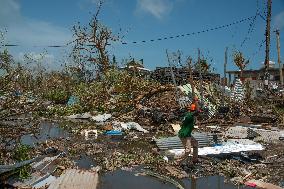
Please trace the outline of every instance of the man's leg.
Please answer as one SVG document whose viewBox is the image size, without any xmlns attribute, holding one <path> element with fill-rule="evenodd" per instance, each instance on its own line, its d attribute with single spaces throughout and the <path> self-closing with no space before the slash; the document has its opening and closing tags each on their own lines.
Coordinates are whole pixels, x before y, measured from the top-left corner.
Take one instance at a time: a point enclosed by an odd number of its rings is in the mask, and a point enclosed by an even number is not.
<svg viewBox="0 0 284 189">
<path fill-rule="evenodd" d="M 193 158 L 192 159 L 193 163 L 198 162 L 198 141 L 193 137 L 191 137 L 191 141 L 193 148 Z"/>
<path fill-rule="evenodd" d="M 185 150 L 185 152 L 183 156 L 183 158 L 182 156 L 180 162 L 186 160 L 191 152 L 191 137 L 187 137 L 185 138 L 181 138 L 182 143 Z"/>
</svg>

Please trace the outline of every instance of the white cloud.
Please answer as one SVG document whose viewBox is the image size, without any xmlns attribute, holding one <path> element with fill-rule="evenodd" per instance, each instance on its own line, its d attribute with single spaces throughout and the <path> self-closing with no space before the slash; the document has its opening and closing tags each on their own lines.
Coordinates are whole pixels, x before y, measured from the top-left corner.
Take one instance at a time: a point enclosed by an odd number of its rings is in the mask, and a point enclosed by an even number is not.
<svg viewBox="0 0 284 189">
<path fill-rule="evenodd" d="M 273 24 L 275 28 L 282 29 L 284 26 L 284 11 L 281 12 L 274 17 L 274 19 Z"/>
<path fill-rule="evenodd" d="M 30 57 L 28 58 L 32 60 L 33 61 L 37 61 L 35 62 L 42 61 L 47 61 L 49 63 L 53 61 L 54 59 L 54 55 L 49 54 L 45 53 L 40 53 L 32 52 L 26 53 L 20 52 L 18 56 L 18 59 L 22 61 L 25 61 L 25 56 Z"/>
<path fill-rule="evenodd" d="M 0 10 L 0 25 L 1 27 L 5 26 L 6 27 L 10 25 L 10 23 L 14 23 L 18 22 L 21 18 L 20 13 L 20 3 L 19 5 L 18 1 L 12 0 L 0 0 L 0 5 L 1 3 Z"/>
<path fill-rule="evenodd" d="M 173 1 L 167 0 L 137 0 L 137 7 L 136 11 L 141 12 L 149 13 L 150 14 L 155 17 L 159 19 L 162 19 L 163 17 L 171 12 L 173 8 Z"/>
<path fill-rule="evenodd" d="M 71 34 L 67 29 L 60 27 L 54 25 L 54 24 L 42 21 L 29 19 L 15 25 L 12 25 L 6 29 L 8 30 L 7 35 L 10 43 L 14 43 L 22 45 L 33 46 L 37 46 L 58 45 L 63 45 L 67 43 L 71 38 Z"/>
<path fill-rule="evenodd" d="M 0 9 L 0 29 L 7 28 L 7 38 L 9 43 L 14 44 L 18 44 L 23 46 L 44 45 L 49 45 L 66 44 L 71 38 L 71 32 L 67 29 L 42 20 L 28 18 L 21 14 L 21 10 L 20 1 L 14 0 L 0 0 L 1 4 Z"/>
<path fill-rule="evenodd" d="M 12 44 L 16 44 L 20 47 L 13 47 L 9 48 L 9 52 L 13 55 L 16 61 L 23 63 L 24 54 L 28 53 L 32 57 L 36 60 L 40 58 L 40 52 L 46 51 L 46 47 L 50 45 L 64 45 L 69 42 L 72 38 L 72 34 L 69 28 L 65 28 L 46 21 L 35 18 L 31 18 L 24 16 L 21 12 L 21 5 L 19 0 L 0 0 L 0 30 L 7 30 L 5 38 L 5 43 Z M 48 54 L 46 54 L 42 61 L 42 62 L 46 68 L 56 69 L 60 66 L 59 60 L 62 56 L 61 51 L 62 49 L 55 48 L 51 49 L 50 47 Z M 34 48 L 34 46 L 41 47 L 39 48 Z M 29 65 L 34 67 L 34 64 Z"/>
<path fill-rule="evenodd" d="M 41 53 L 35 52 L 23 53 L 25 52 L 21 52 L 15 57 L 14 57 L 16 61 L 24 64 L 28 64 L 26 65 L 31 68 L 38 66 L 35 64 L 40 63 L 41 63 L 41 65 L 48 69 L 51 68 L 58 68 L 59 65 L 55 65 L 56 63 L 55 57 L 53 54 L 49 54 L 46 52 Z"/>
</svg>

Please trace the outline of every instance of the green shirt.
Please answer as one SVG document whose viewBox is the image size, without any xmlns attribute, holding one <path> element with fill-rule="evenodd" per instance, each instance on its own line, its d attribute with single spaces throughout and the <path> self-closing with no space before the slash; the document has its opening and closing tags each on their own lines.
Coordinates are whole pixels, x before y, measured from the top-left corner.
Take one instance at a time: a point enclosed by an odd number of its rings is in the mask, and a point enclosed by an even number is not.
<svg viewBox="0 0 284 189">
<path fill-rule="evenodd" d="M 190 137 L 193 129 L 194 127 L 194 117 L 192 113 L 191 112 L 187 112 L 189 113 L 186 113 L 184 119 L 182 123 L 181 128 L 178 133 L 178 135 L 181 139 L 182 138 Z"/>
</svg>

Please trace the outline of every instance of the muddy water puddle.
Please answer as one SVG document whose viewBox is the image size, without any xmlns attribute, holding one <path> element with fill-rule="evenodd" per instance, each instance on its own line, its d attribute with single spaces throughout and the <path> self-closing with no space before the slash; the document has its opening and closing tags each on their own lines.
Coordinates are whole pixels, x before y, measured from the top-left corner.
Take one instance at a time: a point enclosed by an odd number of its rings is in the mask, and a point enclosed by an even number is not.
<svg viewBox="0 0 284 189">
<path fill-rule="evenodd" d="M 96 164 L 92 158 L 87 156 L 88 155 L 83 154 L 85 155 L 83 155 L 80 157 L 75 159 L 74 161 L 76 166 L 81 169 L 85 169 L 87 170 L 92 168 L 96 166 Z"/>
<path fill-rule="evenodd" d="M 69 137 L 69 133 L 63 129 L 59 127 L 60 126 L 56 123 L 52 122 L 41 122 L 39 128 L 39 132 L 35 134 L 31 134 L 23 135 L 20 140 L 22 144 L 32 146 L 30 147 L 34 147 L 37 143 L 40 143 L 50 139 L 65 138 Z"/>
<path fill-rule="evenodd" d="M 153 177 L 147 176 L 135 176 L 134 172 L 125 171 L 121 170 L 116 171 L 111 173 L 106 173 L 103 175 L 101 175 L 100 181 L 98 189 L 134 189 L 132 188 L 139 189 L 175 189 L 178 188 L 174 185 L 165 181 L 159 180 Z M 213 189 L 250 189 L 250 187 L 241 186 L 239 187 L 234 185 L 230 183 L 225 183 L 223 177 L 219 176 L 209 176 L 211 177 L 200 178 L 192 180 L 190 179 L 184 179 L 179 183 L 186 189 L 206 189 L 204 188 Z"/>
</svg>

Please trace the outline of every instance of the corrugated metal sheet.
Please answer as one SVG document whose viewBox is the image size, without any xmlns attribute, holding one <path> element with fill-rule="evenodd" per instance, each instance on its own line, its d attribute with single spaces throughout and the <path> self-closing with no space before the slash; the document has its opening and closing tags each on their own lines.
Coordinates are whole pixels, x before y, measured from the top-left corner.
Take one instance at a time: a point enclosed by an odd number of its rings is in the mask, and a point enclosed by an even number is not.
<svg viewBox="0 0 284 189">
<path fill-rule="evenodd" d="M 272 142 L 279 141 L 279 139 L 284 133 L 284 131 L 277 130 L 279 131 L 260 129 L 251 127 L 235 126 L 237 127 L 232 127 L 228 129 L 225 133 L 226 138 L 227 137 L 238 138 L 248 138 L 252 136 L 257 138 L 255 139 L 258 141 Z"/>
<path fill-rule="evenodd" d="M 231 127 L 225 132 L 225 136 L 227 137 L 238 138 L 247 138 L 248 134 L 248 129 L 247 127 L 237 126 L 235 127 Z"/>
<path fill-rule="evenodd" d="M 182 149 L 184 148 L 180 139 L 178 136 L 174 136 L 176 137 L 170 137 L 166 138 L 156 139 L 156 141 L 155 141 L 157 145 L 160 150 L 177 149 Z M 212 135 L 205 133 L 198 133 L 196 132 L 192 134 L 193 136 L 198 142 L 199 147 L 203 147 L 208 146 L 211 144 L 209 143 L 213 143 L 213 135 Z M 216 139 L 219 140 L 220 142 L 220 139 Z"/>
<path fill-rule="evenodd" d="M 19 188 L 27 188 L 33 186 L 33 188 L 38 188 L 33 185 L 35 185 L 40 182 L 44 180 L 51 175 L 52 172 L 56 169 L 55 160 L 57 160 L 62 154 L 63 153 L 58 154 L 58 155 L 50 157 L 45 157 L 39 161 L 32 163 L 31 166 L 34 171 L 30 176 L 29 178 L 22 180 L 23 179 L 13 178 L 9 179 L 8 182 L 10 185 Z"/>
<path fill-rule="evenodd" d="M 240 144 L 247 145 L 252 145 L 257 143 L 253 141 L 248 139 L 228 139 L 227 142 L 230 143 Z"/>
<path fill-rule="evenodd" d="M 96 172 L 92 172 L 85 170 L 68 169 L 55 181 L 49 185 L 48 189 L 95 189 L 97 188 L 98 180 L 98 173 Z"/>
<path fill-rule="evenodd" d="M 254 129 L 255 132 L 260 135 L 260 136 L 255 139 L 258 140 L 259 140 L 267 142 L 272 142 L 279 141 L 279 137 L 280 138 L 282 133 L 284 133 L 283 131 L 274 131 L 270 130 L 258 129 Z"/>
<path fill-rule="evenodd" d="M 13 170 L 18 168 L 32 163 L 40 159 L 42 157 L 36 157 L 36 158 L 29 160 L 24 161 L 11 165 L 0 165 L 0 174 Z"/>
</svg>

